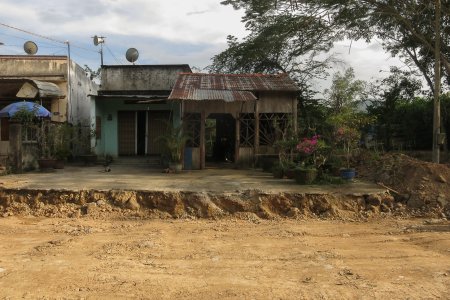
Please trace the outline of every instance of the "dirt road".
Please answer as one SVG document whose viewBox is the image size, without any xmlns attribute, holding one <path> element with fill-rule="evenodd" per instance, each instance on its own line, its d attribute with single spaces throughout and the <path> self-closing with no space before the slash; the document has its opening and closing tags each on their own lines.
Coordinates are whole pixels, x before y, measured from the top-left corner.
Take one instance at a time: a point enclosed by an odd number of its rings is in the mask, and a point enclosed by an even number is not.
<svg viewBox="0 0 450 300">
<path fill-rule="evenodd" d="M 380 220 L 363 223 L 311 220 L 282 220 L 272 221 L 255 219 L 196 220 L 123 220 L 57 219 L 26 217 L 0 218 L 0 299 L 125 299 L 320 299 L 448 299 L 450 295 L 450 222 L 435 220 Z"/>
</svg>

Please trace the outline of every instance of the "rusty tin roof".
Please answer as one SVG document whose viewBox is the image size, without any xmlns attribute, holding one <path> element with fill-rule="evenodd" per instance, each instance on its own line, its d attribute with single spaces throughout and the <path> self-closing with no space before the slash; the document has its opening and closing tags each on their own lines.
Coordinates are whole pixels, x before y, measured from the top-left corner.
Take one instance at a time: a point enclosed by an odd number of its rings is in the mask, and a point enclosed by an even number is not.
<svg viewBox="0 0 450 300">
<path fill-rule="evenodd" d="M 213 74 L 191 73 L 180 73 L 171 94 L 168 99 L 171 100 L 223 100 L 227 102 L 255 100 L 258 98 L 252 92 L 267 91 L 279 91 L 296 92 L 298 88 L 292 80 L 286 74 L 274 75 L 252 74 Z"/>
</svg>

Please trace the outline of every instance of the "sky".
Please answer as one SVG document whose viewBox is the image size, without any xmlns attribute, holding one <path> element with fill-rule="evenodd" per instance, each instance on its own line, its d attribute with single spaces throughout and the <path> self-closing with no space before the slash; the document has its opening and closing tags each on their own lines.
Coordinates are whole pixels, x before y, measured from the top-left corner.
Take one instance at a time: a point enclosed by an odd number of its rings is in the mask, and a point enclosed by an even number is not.
<svg viewBox="0 0 450 300">
<path fill-rule="evenodd" d="M 245 27 L 241 20 L 244 11 L 236 11 L 232 7 L 221 5 L 219 0 L 61 0 L 57 1 L 41 0 L 0 0 L 0 44 L 0 55 L 24 55 L 23 44 L 29 40 L 37 43 L 39 55 L 67 55 L 68 51 L 65 41 L 69 41 L 71 58 L 81 66 L 87 65 L 95 71 L 100 65 L 100 46 L 94 46 L 92 36 L 105 36 L 103 55 L 105 65 L 130 64 L 124 57 L 128 48 L 136 48 L 139 52 L 139 57 L 136 63 L 140 65 L 153 64 L 187 64 L 200 70 L 211 64 L 211 58 L 226 49 L 226 36 L 232 35 L 242 38 L 246 35 Z M 350 41 L 338 43 L 333 50 L 346 64 L 334 66 L 333 71 L 342 71 L 347 67 L 354 67 L 357 79 L 369 80 L 385 76 L 379 70 L 389 71 L 389 65 L 402 65 L 399 61 L 384 52 L 378 42 L 367 44 L 363 42 L 353 42 L 349 51 Z M 321 90 L 329 85 L 330 80 L 315 82 L 317 90 Z M 47 36 L 53 40 L 42 38 Z"/>
</svg>

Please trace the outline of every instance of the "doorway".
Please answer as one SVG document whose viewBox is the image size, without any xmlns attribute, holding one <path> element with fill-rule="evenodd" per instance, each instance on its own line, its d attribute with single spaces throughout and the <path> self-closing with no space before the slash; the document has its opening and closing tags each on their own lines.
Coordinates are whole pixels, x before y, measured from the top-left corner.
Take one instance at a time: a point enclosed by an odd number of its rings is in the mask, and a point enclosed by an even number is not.
<svg viewBox="0 0 450 300">
<path fill-rule="evenodd" d="M 137 155 L 138 155 L 142 156 L 146 154 L 146 124 L 147 120 L 146 115 L 146 111 L 138 111 L 137 114 L 137 133 L 136 135 L 137 139 L 136 143 L 137 147 Z"/>
<path fill-rule="evenodd" d="M 206 118 L 205 135 L 205 159 L 207 164 L 220 164 L 233 163 L 235 158 L 235 145 L 236 127 L 235 120 L 231 114 L 211 114 Z"/>
</svg>

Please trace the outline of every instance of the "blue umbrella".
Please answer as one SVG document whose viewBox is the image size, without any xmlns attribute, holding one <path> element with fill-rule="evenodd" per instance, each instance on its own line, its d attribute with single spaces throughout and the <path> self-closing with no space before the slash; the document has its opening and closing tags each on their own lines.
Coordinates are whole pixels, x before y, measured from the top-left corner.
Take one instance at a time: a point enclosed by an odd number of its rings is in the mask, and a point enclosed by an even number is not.
<svg viewBox="0 0 450 300">
<path fill-rule="evenodd" d="M 18 102 L 12 103 L 0 110 L 0 118 L 3 117 L 14 117 L 15 114 L 20 110 L 25 110 L 30 112 L 34 112 L 36 117 L 50 117 L 51 114 L 47 109 L 40 105 L 36 103 L 25 101 L 21 101 L 23 102 Z"/>
</svg>

